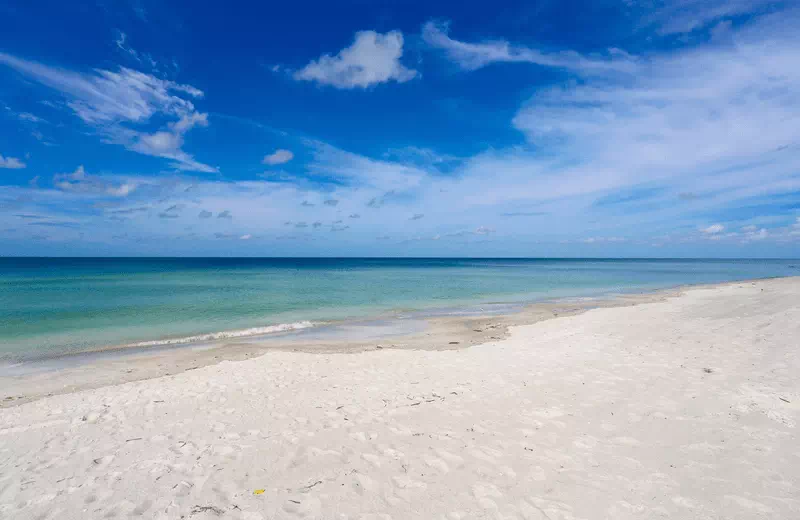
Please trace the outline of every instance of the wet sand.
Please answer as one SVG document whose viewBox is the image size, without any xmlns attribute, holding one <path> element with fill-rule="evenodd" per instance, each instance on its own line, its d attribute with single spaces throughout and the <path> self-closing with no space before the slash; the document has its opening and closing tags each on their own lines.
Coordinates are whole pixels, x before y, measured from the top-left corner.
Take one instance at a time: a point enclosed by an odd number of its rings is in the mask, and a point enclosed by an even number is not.
<svg viewBox="0 0 800 520">
<path fill-rule="evenodd" d="M 389 317 L 334 323 L 300 331 L 191 344 L 170 345 L 142 348 L 116 348 L 68 355 L 35 361 L 0 369 L 0 408 L 14 406 L 46 397 L 118 384 L 172 375 L 225 361 L 239 361 L 257 357 L 272 351 L 286 351 L 316 353 L 355 353 L 380 349 L 452 350 L 506 339 L 510 327 L 581 313 L 594 308 L 619 307 L 658 301 L 679 294 L 683 288 L 636 294 L 622 294 L 604 298 L 586 298 L 522 305 L 486 305 L 484 314 L 479 307 L 407 314 L 404 318 Z"/>
</svg>

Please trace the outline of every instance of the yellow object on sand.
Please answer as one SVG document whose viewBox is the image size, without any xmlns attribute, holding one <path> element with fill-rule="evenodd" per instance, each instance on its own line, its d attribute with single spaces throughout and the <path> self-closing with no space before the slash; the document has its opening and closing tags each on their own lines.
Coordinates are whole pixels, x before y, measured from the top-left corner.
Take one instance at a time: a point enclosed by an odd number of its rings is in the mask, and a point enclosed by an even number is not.
<svg viewBox="0 0 800 520">
<path fill-rule="evenodd" d="M 255 490 L 254 491 L 254 495 L 260 495 L 264 493 L 265 491 L 265 489 L 257 489 Z"/>
</svg>

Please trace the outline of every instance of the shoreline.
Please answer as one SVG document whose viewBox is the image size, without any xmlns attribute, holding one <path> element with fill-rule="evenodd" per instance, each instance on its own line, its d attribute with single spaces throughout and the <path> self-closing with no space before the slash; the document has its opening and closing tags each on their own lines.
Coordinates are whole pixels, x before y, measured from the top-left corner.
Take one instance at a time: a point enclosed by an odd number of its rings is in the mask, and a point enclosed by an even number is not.
<svg viewBox="0 0 800 520">
<path fill-rule="evenodd" d="M 690 287 L 680 291 L 620 299 L 614 307 L 539 309 L 537 322 L 522 325 L 523 315 L 484 324 L 507 327 L 503 338 L 468 347 L 443 342 L 469 325 L 445 319 L 441 336 L 426 336 L 419 348 L 366 345 L 361 351 L 329 345 L 329 351 L 284 349 L 241 362 L 224 361 L 163 377 L 54 396 L 0 410 L 0 516 L 12 518 L 232 518 L 237 520 L 374 518 L 413 519 L 524 518 L 528 519 L 641 518 L 709 519 L 796 518 L 800 513 L 800 381 L 796 378 L 800 367 L 800 277 Z"/>
<path fill-rule="evenodd" d="M 0 372 L 0 408 L 7 408 L 52 396 L 172 375 L 227 361 L 240 361 L 257 357 L 276 351 L 315 353 L 354 353 L 382 349 L 445 350 L 459 349 L 507 339 L 512 327 L 537 323 L 545 320 L 579 314 L 595 308 L 609 308 L 651 303 L 678 296 L 687 290 L 718 287 L 777 279 L 791 279 L 797 277 L 787 276 L 732 281 L 715 284 L 686 284 L 654 290 L 634 290 L 595 297 L 569 297 L 517 304 L 517 310 L 509 313 L 457 314 L 466 307 L 443 307 L 427 311 L 454 309 L 456 315 L 426 315 L 424 311 L 413 311 L 406 314 L 420 316 L 406 319 L 386 316 L 323 323 L 319 326 L 265 335 L 244 336 L 189 343 L 163 343 L 150 346 L 122 346 L 58 355 L 5 367 Z M 328 337 L 318 334 L 327 327 L 335 332 Z M 410 329 L 396 326 L 404 321 L 413 323 Z M 336 339 L 336 328 L 344 329 L 344 337 Z"/>
</svg>

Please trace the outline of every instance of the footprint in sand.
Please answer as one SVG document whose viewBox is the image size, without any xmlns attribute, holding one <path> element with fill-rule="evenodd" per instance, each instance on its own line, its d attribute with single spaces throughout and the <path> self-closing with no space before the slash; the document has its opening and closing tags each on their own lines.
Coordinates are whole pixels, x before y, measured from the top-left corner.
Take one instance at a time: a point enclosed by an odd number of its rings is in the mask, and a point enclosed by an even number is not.
<svg viewBox="0 0 800 520">
<path fill-rule="evenodd" d="M 320 518 L 322 515 L 322 508 L 320 500 L 315 497 L 299 497 L 292 496 L 287 499 L 282 508 L 284 512 L 294 517 L 301 518 Z"/>
<path fill-rule="evenodd" d="M 381 458 L 376 455 L 367 453 L 363 453 L 365 454 L 362 454 L 362 458 L 375 467 L 378 468 L 381 466 Z"/>
<path fill-rule="evenodd" d="M 437 458 L 426 458 L 425 463 L 430 467 L 435 469 L 444 474 L 449 472 L 449 468 L 447 464 L 444 460 Z"/>
<path fill-rule="evenodd" d="M 132 515 L 137 516 L 141 516 L 145 514 L 152 506 L 152 501 L 148 500 L 144 500 L 144 501 L 135 507 L 131 512 Z"/>
</svg>

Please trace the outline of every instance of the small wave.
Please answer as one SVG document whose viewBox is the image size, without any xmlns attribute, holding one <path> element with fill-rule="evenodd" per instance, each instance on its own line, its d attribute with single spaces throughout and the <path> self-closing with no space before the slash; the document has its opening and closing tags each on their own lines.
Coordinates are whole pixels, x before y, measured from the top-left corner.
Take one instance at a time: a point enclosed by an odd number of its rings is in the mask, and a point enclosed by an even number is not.
<svg viewBox="0 0 800 520">
<path fill-rule="evenodd" d="M 128 347 L 145 347 L 193 343 L 226 339 L 243 337 L 256 336 L 303 329 L 316 326 L 318 323 L 307 321 L 300 321 L 302 322 L 289 323 L 238 330 L 209 333 L 179 338 L 164 339 L 140 342 L 126 345 Z"/>
</svg>

